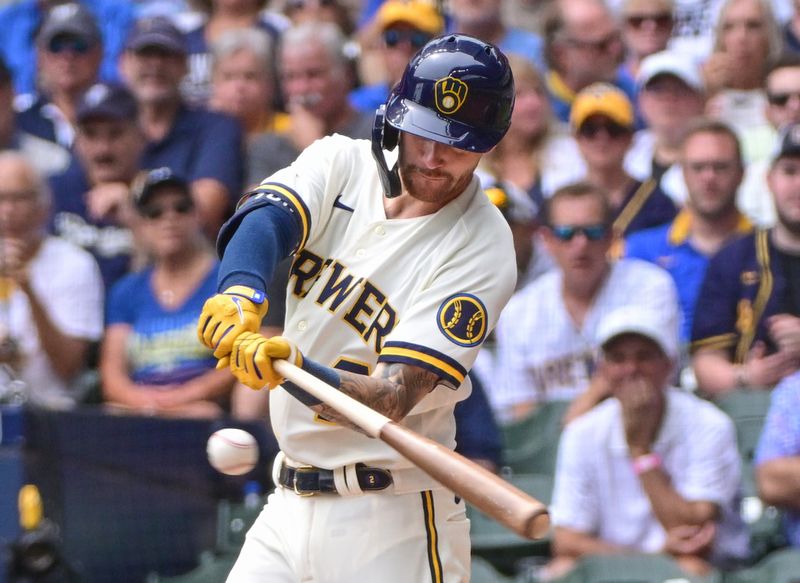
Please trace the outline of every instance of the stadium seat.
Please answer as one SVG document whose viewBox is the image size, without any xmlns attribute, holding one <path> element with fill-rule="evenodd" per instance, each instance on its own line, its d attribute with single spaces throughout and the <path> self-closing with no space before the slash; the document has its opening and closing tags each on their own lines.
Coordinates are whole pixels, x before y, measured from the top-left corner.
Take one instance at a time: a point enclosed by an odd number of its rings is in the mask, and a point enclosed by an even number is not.
<svg viewBox="0 0 800 583">
<path fill-rule="evenodd" d="M 145 583 L 220 583 L 226 580 L 227 576 L 236 560 L 236 556 L 218 556 L 213 553 L 206 551 L 201 554 L 200 559 L 200 565 L 188 573 L 181 575 L 169 577 L 165 577 L 155 574 L 148 575 Z"/>
<path fill-rule="evenodd" d="M 471 583 L 511 583 L 513 580 L 504 576 L 500 573 L 485 559 L 478 557 L 473 557 L 471 568 Z"/>
<path fill-rule="evenodd" d="M 720 397 L 716 402 L 719 408 L 731 417 L 735 425 L 739 450 L 742 459 L 752 463 L 763 425 L 770 405 L 771 391 L 764 389 L 747 389 L 743 390 L 737 390 Z"/>
<path fill-rule="evenodd" d="M 722 573 L 715 571 L 705 577 L 695 577 L 687 575 L 674 560 L 665 555 L 637 554 L 633 555 L 600 555 L 587 557 L 581 560 L 575 568 L 565 576 L 555 580 L 554 583 L 723 583 Z"/>
<path fill-rule="evenodd" d="M 487 560 L 497 569 L 507 574 L 515 574 L 519 562 L 527 557 L 538 556 L 549 556 L 550 548 L 550 538 L 534 541 L 523 538 L 482 513 L 468 504 L 467 512 L 471 522 L 471 539 L 473 556 L 481 557 Z M 546 504 L 550 502 L 553 484 L 553 476 L 540 474 L 523 474 L 510 477 L 510 482 Z"/>
<path fill-rule="evenodd" d="M 743 570 L 726 574 L 724 579 L 725 583 L 797 583 L 800 579 L 800 550 L 794 549 L 783 549 L 770 554 L 753 567 Z"/>
<path fill-rule="evenodd" d="M 562 429 L 562 420 L 570 401 L 549 401 L 543 403 L 529 416 L 524 419 L 501 426 L 503 441 L 503 463 L 514 473 L 554 474 L 559 437 Z"/>
</svg>

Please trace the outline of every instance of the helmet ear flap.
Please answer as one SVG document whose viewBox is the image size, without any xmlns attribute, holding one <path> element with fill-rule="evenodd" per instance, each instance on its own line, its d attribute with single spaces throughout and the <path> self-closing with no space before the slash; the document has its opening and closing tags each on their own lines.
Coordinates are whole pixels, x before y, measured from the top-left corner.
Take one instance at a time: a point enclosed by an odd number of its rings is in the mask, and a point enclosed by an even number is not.
<svg viewBox="0 0 800 583">
<path fill-rule="evenodd" d="M 378 167 L 378 172 L 384 193 L 387 198 L 394 198 L 401 193 L 401 183 L 396 163 L 390 170 L 389 168 L 383 150 L 391 151 L 397 146 L 400 132 L 385 121 L 386 105 L 381 105 L 376 111 L 372 134 L 371 147 L 373 157 Z"/>
</svg>

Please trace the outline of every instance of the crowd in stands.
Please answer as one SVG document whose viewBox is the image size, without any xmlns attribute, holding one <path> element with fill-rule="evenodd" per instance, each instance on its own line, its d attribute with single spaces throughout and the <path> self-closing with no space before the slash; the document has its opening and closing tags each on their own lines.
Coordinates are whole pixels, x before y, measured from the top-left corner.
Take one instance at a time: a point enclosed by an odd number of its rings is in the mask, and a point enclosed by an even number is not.
<svg viewBox="0 0 800 583">
<path fill-rule="evenodd" d="M 215 236 L 243 193 L 288 164 L 313 141 L 333 133 L 370 140 L 375 112 L 418 49 L 438 34 L 461 31 L 495 43 L 507 54 L 515 77 L 516 101 L 510 131 L 478 168 L 478 178 L 514 233 L 519 286 L 473 369 L 475 393 L 456 409 L 461 450 L 495 471 L 503 466 L 500 426 L 530 419 L 544 402 L 567 401 L 553 495 L 553 575 L 587 554 L 632 550 L 670 553 L 692 572 L 741 564 L 751 558 L 736 506 L 743 472 L 755 470 L 761 498 L 782 510 L 788 543 L 800 547 L 800 149 L 800 2 L 783 0 L 452 0 L 443 5 L 421 0 L 13 0 L 0 7 L 0 364 L 6 377 L 26 383 L 31 403 L 58 408 L 99 401 L 115 412 L 173 416 L 267 418 L 267 396 L 238 386 L 194 337 L 195 318 L 216 284 Z M 712 402 L 736 391 L 773 391 L 773 401 L 752 467 L 739 461 L 733 424 Z M 265 332 L 280 333 L 290 263 L 283 263 L 275 274 Z M 99 394 L 84 390 L 94 371 Z"/>
</svg>

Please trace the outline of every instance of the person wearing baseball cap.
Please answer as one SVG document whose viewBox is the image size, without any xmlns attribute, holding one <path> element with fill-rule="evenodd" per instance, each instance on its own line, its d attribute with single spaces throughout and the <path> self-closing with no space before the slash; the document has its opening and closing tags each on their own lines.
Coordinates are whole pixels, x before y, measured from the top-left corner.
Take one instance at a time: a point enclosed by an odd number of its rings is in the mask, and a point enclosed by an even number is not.
<svg viewBox="0 0 800 583">
<path fill-rule="evenodd" d="M 39 137 L 56 143 L 66 148 L 71 148 L 74 136 L 75 109 L 83 93 L 98 79 L 103 50 L 101 34 L 95 18 L 90 11 L 77 1 L 55 6 L 46 14 L 35 39 L 40 84 L 38 94 L 22 100 L 24 105 L 18 116 L 18 124 L 24 130 Z"/>
<path fill-rule="evenodd" d="M 777 220 L 773 228 L 757 230 L 726 245 L 710 261 L 697 304 L 692 333 L 693 364 L 700 388 L 710 395 L 720 395 L 735 389 L 768 389 L 800 367 L 800 265 L 800 186 L 797 177 L 800 173 L 800 124 L 791 124 L 782 128 L 767 176 L 767 183 L 774 199 Z"/>
<path fill-rule="evenodd" d="M 703 114 L 705 103 L 705 92 L 699 68 L 690 55 L 668 50 L 653 54 L 643 59 L 636 80 L 639 110 L 648 127 L 635 134 L 633 145 L 626 157 L 625 165 L 631 175 L 640 180 L 652 178 L 658 182 L 662 191 L 680 205 L 686 199 L 686 188 L 678 161 L 682 137 L 692 119 Z"/>
<path fill-rule="evenodd" d="M 587 180 L 606 190 L 614 215 L 614 233 L 621 237 L 635 231 L 669 222 L 677 212 L 674 204 L 659 188 L 655 180 L 639 181 L 630 176 L 624 168 L 624 159 L 633 139 L 635 120 L 633 105 L 621 89 L 606 83 L 595 83 L 578 92 L 572 106 L 570 117 L 570 123 L 574 136 L 587 167 Z"/>
<path fill-rule="evenodd" d="M 242 185 L 243 169 L 243 137 L 240 123 L 229 116 L 202 108 L 187 108 L 181 93 L 181 82 L 187 71 L 187 50 L 184 35 L 165 16 L 139 20 L 127 40 L 121 62 L 122 74 L 138 102 L 140 122 L 148 142 L 141 161 L 145 168 L 168 166 L 189 181 L 197 207 L 210 239 L 214 238 L 233 207 Z"/>
<path fill-rule="evenodd" d="M 434 37 L 442 33 L 444 29 L 444 20 L 433 2 L 426 0 L 386 0 L 375 15 L 371 27 L 374 32 L 380 35 L 375 60 L 375 68 L 380 69 L 384 79 L 380 82 L 359 87 L 350 93 L 350 101 L 358 110 L 373 113 L 386 99 L 392 87 L 400 79 L 407 64 L 418 50 Z"/>
<path fill-rule="evenodd" d="M 677 322 L 666 318 L 656 307 L 624 306 L 605 314 L 598 325 L 595 340 L 601 351 L 600 370 L 611 380 L 612 396 L 568 424 L 561 435 L 551 511 L 554 528 L 554 559 L 549 568 L 564 571 L 586 554 L 659 553 L 671 554 L 688 573 L 706 573 L 711 567 L 728 568 L 741 563 L 749 554 L 749 535 L 738 513 L 738 498 L 741 485 L 740 462 L 733 422 L 713 404 L 670 385 L 678 353 Z"/>
</svg>

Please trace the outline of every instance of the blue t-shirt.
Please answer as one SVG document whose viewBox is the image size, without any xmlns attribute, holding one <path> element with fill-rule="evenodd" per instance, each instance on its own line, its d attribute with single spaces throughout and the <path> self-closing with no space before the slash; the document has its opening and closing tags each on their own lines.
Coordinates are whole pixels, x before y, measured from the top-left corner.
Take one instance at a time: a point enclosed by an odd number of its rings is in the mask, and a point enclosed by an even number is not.
<svg viewBox="0 0 800 583">
<path fill-rule="evenodd" d="M 90 186 L 84 171 L 77 159 L 73 157 L 65 172 L 49 177 L 49 183 L 53 196 L 52 210 L 48 227 L 49 232 L 61 237 L 90 252 L 97 261 L 107 291 L 122 276 L 128 272 L 134 245 L 133 237 L 129 229 L 108 221 L 97 220 L 89 216 L 85 196 Z"/>
<path fill-rule="evenodd" d="M 17 2 L 13 2 L 0 9 L 0 28 L 3 32 L 0 51 L 13 74 L 16 94 L 33 93 L 36 89 L 37 63 L 34 39 L 42 18 L 39 0 L 22 0 Z M 127 0 L 81 0 L 95 17 L 103 39 L 103 58 L 100 69 L 100 79 L 109 82 L 119 82 L 118 60 L 135 19 L 135 4 Z"/>
<path fill-rule="evenodd" d="M 219 264 L 215 264 L 195 291 L 184 304 L 173 309 L 163 308 L 154 295 L 152 285 L 153 268 L 127 275 L 112 288 L 107 304 L 107 325 L 123 323 L 131 326 L 131 333 L 127 342 L 127 352 L 130 375 L 135 383 L 160 385 L 185 382 L 215 368 L 217 362 L 210 350 L 197 341 L 197 321 L 205 301 L 215 293 Z"/>
<path fill-rule="evenodd" d="M 142 168 L 151 169 L 165 166 L 170 168 L 177 174 L 190 182 L 203 178 L 212 178 L 218 180 L 228 188 L 232 207 L 241 193 L 244 171 L 244 145 L 242 131 L 239 122 L 226 115 L 201 109 L 193 109 L 181 107 L 168 134 L 158 142 L 151 142 L 146 146 L 141 162 Z"/>
</svg>

